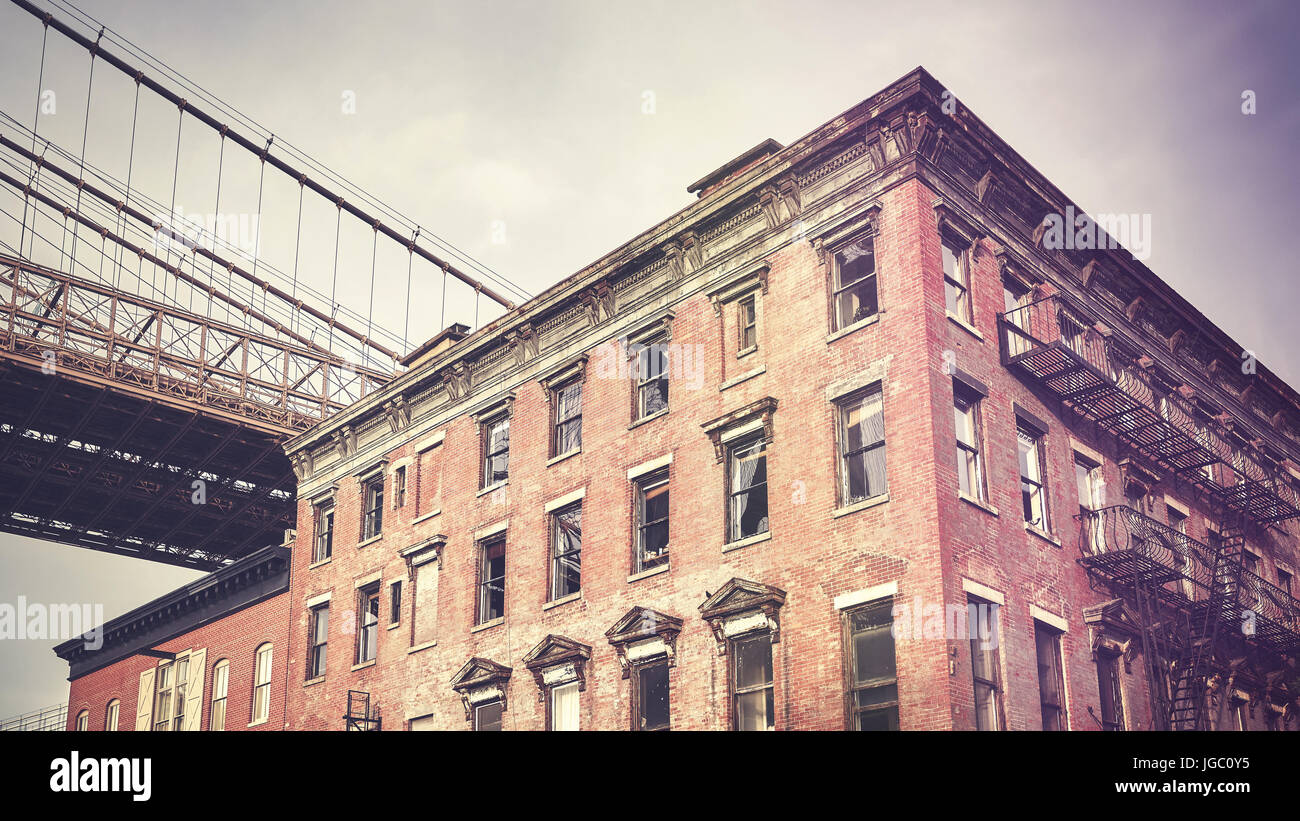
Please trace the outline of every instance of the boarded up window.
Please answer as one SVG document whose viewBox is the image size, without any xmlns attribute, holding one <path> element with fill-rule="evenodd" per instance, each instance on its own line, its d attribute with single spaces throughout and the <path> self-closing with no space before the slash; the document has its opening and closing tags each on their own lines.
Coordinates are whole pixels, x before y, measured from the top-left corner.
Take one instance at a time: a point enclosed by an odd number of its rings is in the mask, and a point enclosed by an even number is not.
<svg viewBox="0 0 1300 821">
<path fill-rule="evenodd" d="M 436 614 L 438 567 L 436 561 L 429 561 L 414 568 L 415 572 L 413 600 L 413 625 L 412 646 L 423 644 L 436 640 Z"/>
</svg>

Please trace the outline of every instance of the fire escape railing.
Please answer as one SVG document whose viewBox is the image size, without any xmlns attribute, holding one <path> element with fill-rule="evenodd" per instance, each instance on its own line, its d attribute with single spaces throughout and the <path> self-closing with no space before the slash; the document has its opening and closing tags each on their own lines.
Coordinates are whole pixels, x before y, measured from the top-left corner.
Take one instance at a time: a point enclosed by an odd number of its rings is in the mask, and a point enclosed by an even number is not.
<svg viewBox="0 0 1300 821">
<path fill-rule="evenodd" d="M 1082 415 L 1094 421 L 1148 459 L 1167 468 L 1211 495 L 1216 501 L 1265 525 L 1300 516 L 1300 493 L 1276 468 L 1268 467 L 1237 444 L 1217 420 L 1201 412 L 1176 391 L 1162 389 L 1150 373 L 1119 348 L 1103 324 L 1088 318 L 1087 313 L 1059 295 L 1051 295 L 998 315 L 1003 364 L 1034 379 Z"/>
<path fill-rule="evenodd" d="M 1230 583 L 1215 577 L 1218 557 L 1214 549 L 1127 506 L 1120 505 L 1080 514 L 1080 565 L 1118 589 L 1136 590 L 1139 586 L 1167 606 L 1189 611 L 1214 599 L 1222 606 L 1220 617 L 1230 619 L 1233 632 L 1239 630 L 1243 637 L 1285 652 L 1300 650 L 1300 600 L 1249 570 L 1239 570 Z"/>
</svg>

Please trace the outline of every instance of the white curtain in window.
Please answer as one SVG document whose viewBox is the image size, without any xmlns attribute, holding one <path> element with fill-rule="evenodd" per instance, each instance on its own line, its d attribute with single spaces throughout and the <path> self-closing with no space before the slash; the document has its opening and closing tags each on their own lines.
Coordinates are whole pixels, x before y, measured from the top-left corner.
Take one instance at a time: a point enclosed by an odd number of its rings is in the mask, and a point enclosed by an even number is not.
<svg viewBox="0 0 1300 821">
<path fill-rule="evenodd" d="M 559 731 L 575 731 L 580 729 L 579 709 L 579 694 L 577 681 L 552 688 L 552 729 Z"/>
</svg>

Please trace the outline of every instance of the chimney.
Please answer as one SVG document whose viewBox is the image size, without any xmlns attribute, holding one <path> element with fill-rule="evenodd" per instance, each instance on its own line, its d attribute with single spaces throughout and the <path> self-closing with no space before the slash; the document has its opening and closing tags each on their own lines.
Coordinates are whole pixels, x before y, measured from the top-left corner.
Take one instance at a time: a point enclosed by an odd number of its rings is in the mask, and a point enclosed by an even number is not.
<svg viewBox="0 0 1300 821">
<path fill-rule="evenodd" d="M 415 368 L 451 347 L 468 336 L 470 327 L 459 323 L 454 323 L 402 359 L 401 364 L 409 369 Z"/>
<path fill-rule="evenodd" d="M 780 152 L 784 148 L 781 144 L 769 138 L 689 186 L 688 193 L 696 193 L 699 198 L 703 198 L 732 179 L 742 174 L 753 166 Z"/>
</svg>

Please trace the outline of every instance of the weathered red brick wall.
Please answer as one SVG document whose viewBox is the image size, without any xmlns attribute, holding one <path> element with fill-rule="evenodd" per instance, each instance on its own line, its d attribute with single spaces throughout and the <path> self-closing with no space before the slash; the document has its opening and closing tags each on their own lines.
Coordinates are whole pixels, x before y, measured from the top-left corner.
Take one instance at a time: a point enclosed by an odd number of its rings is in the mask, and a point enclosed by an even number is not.
<svg viewBox="0 0 1300 821">
<path fill-rule="evenodd" d="M 223 658 L 230 661 L 225 730 L 281 730 L 285 723 L 285 663 L 290 615 L 288 593 L 281 593 L 209 624 L 160 644 L 153 649 L 169 652 L 207 649 L 201 730 L 209 730 L 214 665 Z M 120 699 L 119 730 L 134 730 L 140 673 L 159 664 L 159 659 L 136 655 L 71 681 L 69 696 L 69 729 L 75 729 L 77 715 L 83 710 L 89 710 L 88 730 L 103 730 L 108 702 Z M 255 650 L 265 642 L 273 643 L 269 720 L 251 727 Z"/>
</svg>

